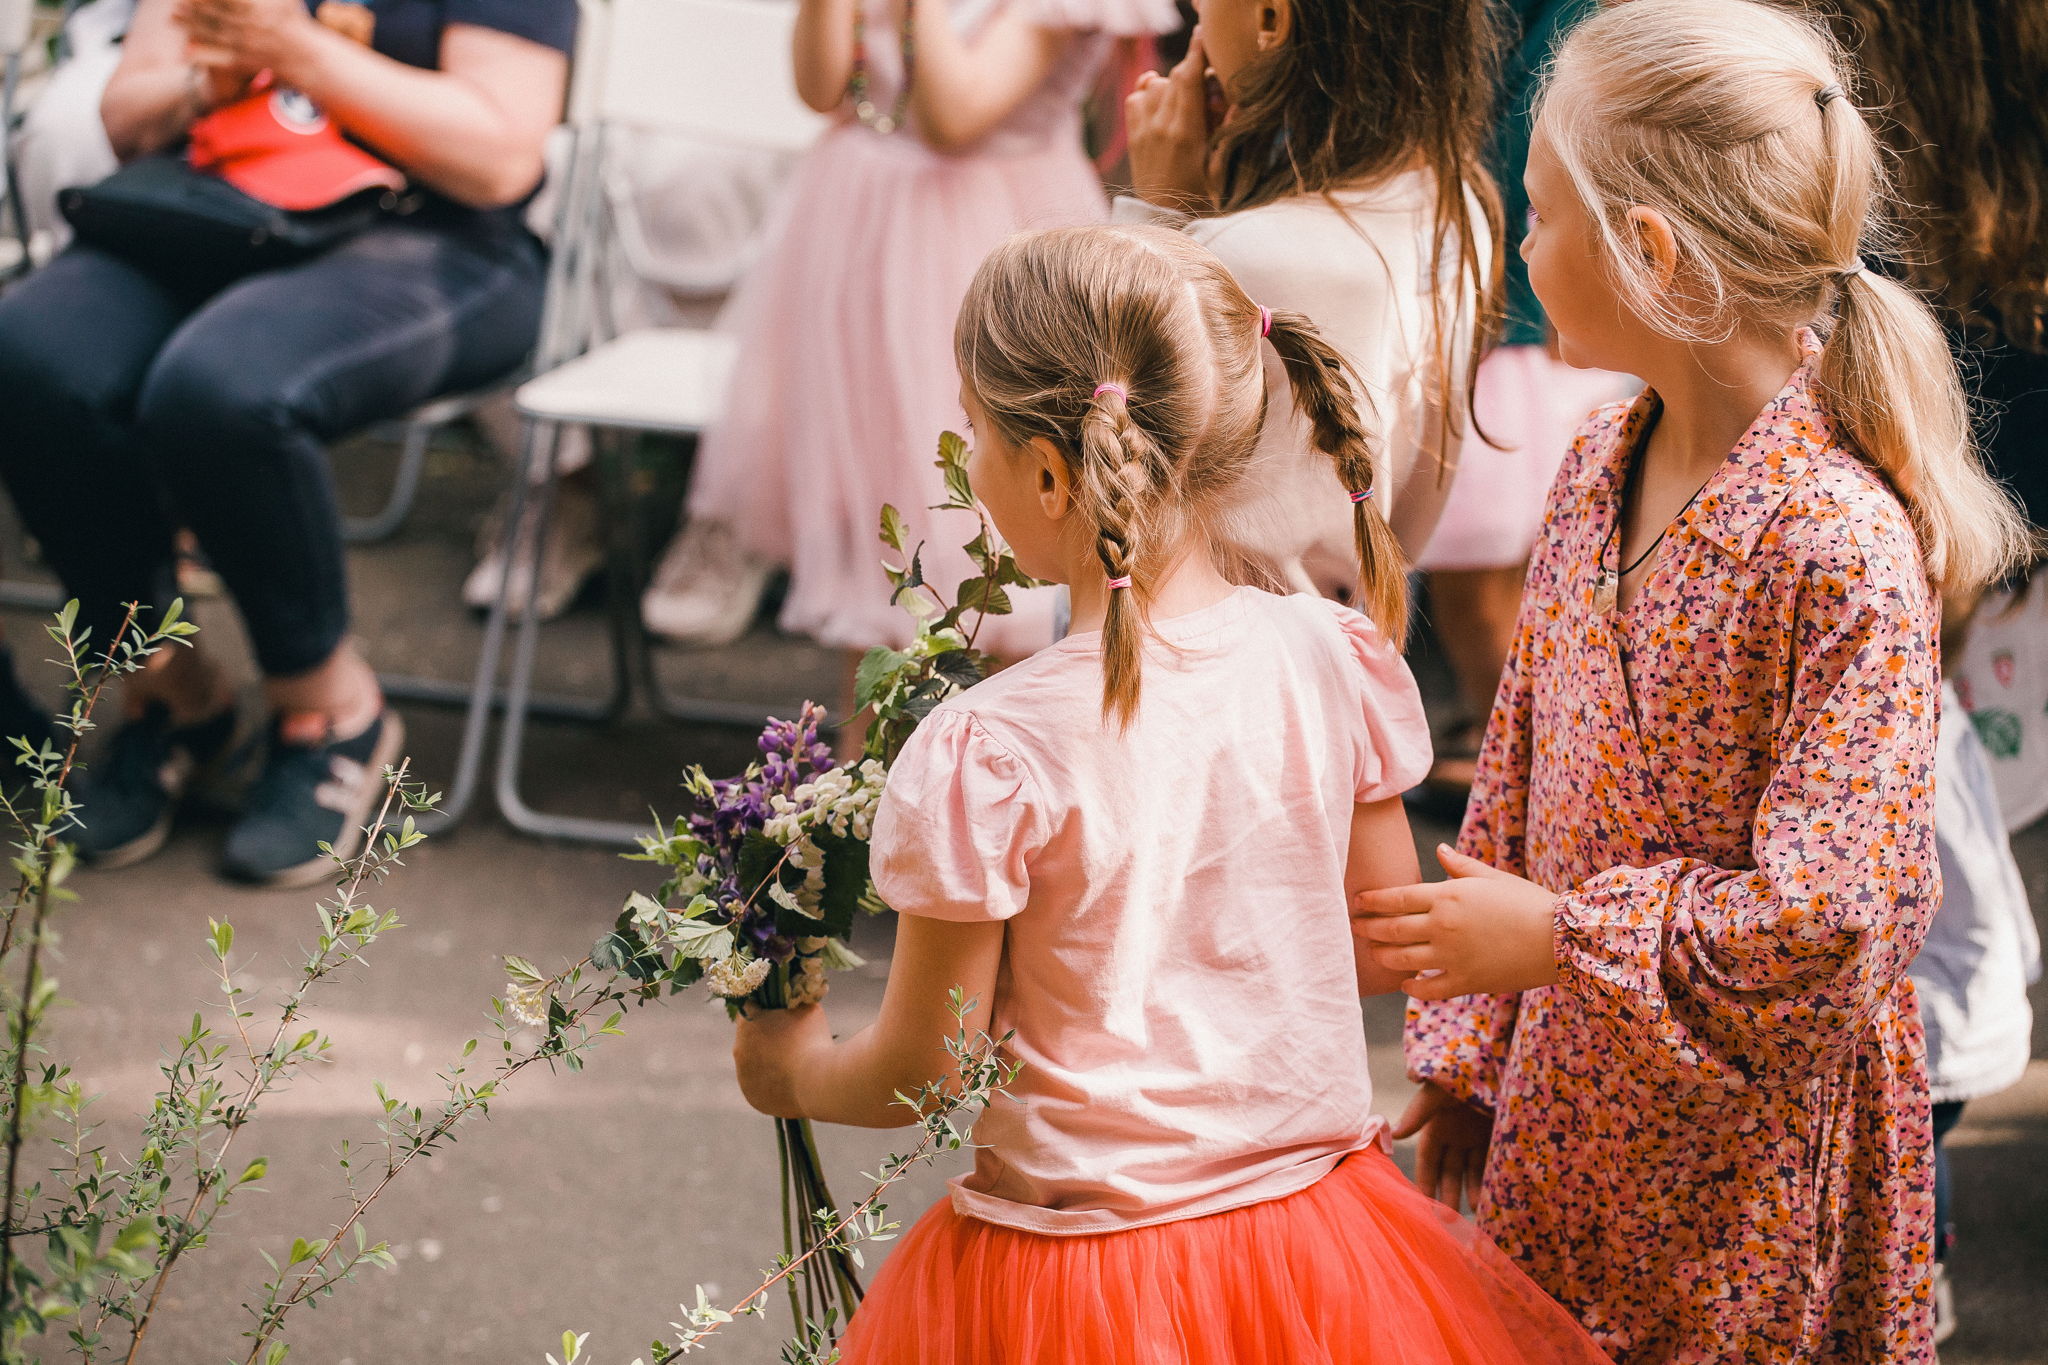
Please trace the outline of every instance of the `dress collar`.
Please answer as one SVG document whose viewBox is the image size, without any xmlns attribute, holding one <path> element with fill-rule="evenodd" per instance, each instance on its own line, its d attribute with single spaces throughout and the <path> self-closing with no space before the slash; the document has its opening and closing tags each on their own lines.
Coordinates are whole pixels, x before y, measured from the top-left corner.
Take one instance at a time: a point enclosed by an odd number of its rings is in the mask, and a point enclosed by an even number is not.
<svg viewBox="0 0 2048 1365">
<path fill-rule="evenodd" d="M 1843 445 L 1829 420 L 1820 409 L 1812 389 L 1821 343 L 1814 331 L 1802 328 L 1798 338 L 1803 360 L 1781 391 L 1763 408 L 1675 529 L 1697 534 L 1739 560 L 1746 560 L 1786 497 L 1816 456 Z M 1574 481 L 1581 489 L 1617 497 L 1637 448 L 1660 404 L 1654 392 L 1646 388 L 1627 410 L 1599 458 L 1586 463 Z"/>
</svg>

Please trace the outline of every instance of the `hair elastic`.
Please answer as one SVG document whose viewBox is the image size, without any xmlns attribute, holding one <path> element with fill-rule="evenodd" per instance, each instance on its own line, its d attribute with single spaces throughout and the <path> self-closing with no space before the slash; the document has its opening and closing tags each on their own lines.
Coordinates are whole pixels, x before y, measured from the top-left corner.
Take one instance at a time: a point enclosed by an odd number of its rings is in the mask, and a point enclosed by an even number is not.
<svg viewBox="0 0 2048 1365">
<path fill-rule="evenodd" d="M 1128 391 L 1124 386 L 1110 382 L 1104 382 L 1096 386 L 1092 396 L 1099 397 L 1106 393 L 1114 393 L 1121 400 L 1127 403 L 1129 398 Z"/>
<path fill-rule="evenodd" d="M 1368 489 L 1360 491 L 1352 491 L 1349 495 L 1350 501 L 1355 504 L 1363 504 L 1372 498 L 1373 490 Z"/>
<path fill-rule="evenodd" d="M 1845 92 L 1841 84 L 1832 82 L 1818 89 L 1814 96 L 1817 106 L 1823 110 L 1834 100 L 1845 98 Z"/>
<path fill-rule="evenodd" d="M 1856 278 L 1867 273 L 1868 268 L 1864 260 L 1860 256 L 1853 259 L 1848 266 L 1837 272 L 1837 280 L 1844 285 Z"/>
<path fill-rule="evenodd" d="M 1132 578 L 1128 575 L 1112 578 L 1107 581 L 1107 588 L 1111 591 L 1130 588 L 1132 584 Z"/>
<path fill-rule="evenodd" d="M 1262 338 L 1270 336 L 1272 324 L 1272 314 L 1270 309 L 1264 306 L 1259 306 L 1260 322 L 1260 334 Z"/>
</svg>

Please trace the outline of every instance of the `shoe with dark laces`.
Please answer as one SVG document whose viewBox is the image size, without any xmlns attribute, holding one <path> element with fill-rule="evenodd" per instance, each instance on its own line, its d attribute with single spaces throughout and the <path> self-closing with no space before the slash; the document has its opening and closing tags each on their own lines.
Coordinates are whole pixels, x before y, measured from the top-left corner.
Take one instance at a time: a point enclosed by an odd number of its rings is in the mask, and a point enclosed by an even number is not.
<svg viewBox="0 0 2048 1365">
<path fill-rule="evenodd" d="M 64 834 L 85 861 L 101 867 L 120 867 L 139 862 L 157 851 L 167 839 L 177 807 L 197 774 L 219 761 L 229 748 L 236 726 L 232 707 L 211 718 L 186 726 L 173 725 L 167 708 L 152 704 L 141 716 L 120 726 L 96 760 L 80 769 L 73 782 L 79 825 Z"/>
<path fill-rule="evenodd" d="M 382 771 L 396 759 L 403 742 L 403 725 L 395 712 L 385 710 L 364 732 L 347 739 L 308 744 L 288 742 L 273 722 L 262 771 L 247 793 L 242 813 L 228 833 L 221 870 L 230 879 L 262 886 L 306 886 L 332 879 L 338 870 L 333 858 L 349 859 L 361 849 L 365 824 L 383 795 Z M 332 856 L 320 849 L 323 842 L 332 848 Z"/>
</svg>

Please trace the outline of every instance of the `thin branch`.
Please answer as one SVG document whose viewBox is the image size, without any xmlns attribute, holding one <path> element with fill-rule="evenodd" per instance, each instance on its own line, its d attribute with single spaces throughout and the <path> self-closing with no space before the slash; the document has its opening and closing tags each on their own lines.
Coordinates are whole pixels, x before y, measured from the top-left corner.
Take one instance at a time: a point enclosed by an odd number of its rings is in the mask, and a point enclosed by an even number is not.
<svg viewBox="0 0 2048 1365">
<path fill-rule="evenodd" d="M 181 1235 L 172 1241 L 141 1314 L 136 1319 L 123 1365 L 133 1365 L 167 1282 L 184 1251 L 190 1247 L 192 1221 L 223 1173 L 228 1153 L 274 1073 L 266 1074 L 286 1031 L 294 1021 L 310 987 L 327 973 L 324 955 L 311 962 L 297 991 L 285 1003 L 272 1039 L 260 1057 L 250 1053 L 252 1069 L 240 1103 L 225 1112 L 226 1133 L 214 1159 L 212 1170 L 199 1174 L 191 1201 L 180 1221 Z M 367 873 L 373 865 L 376 840 L 387 824 L 389 812 L 404 780 L 407 765 L 403 763 L 387 785 L 382 804 L 367 833 L 365 848 L 336 906 L 333 921 L 337 928 L 345 923 Z"/>
</svg>

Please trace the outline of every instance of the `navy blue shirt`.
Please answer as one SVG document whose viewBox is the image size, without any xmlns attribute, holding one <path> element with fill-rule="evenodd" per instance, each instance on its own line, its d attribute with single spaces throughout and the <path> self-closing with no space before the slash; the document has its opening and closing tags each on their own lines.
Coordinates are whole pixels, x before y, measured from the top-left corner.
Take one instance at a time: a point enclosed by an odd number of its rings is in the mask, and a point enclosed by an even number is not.
<svg viewBox="0 0 2048 1365">
<path fill-rule="evenodd" d="M 576 0 L 365 0 L 377 19 L 371 45 L 379 52 L 417 68 L 438 69 L 442 31 L 448 24 L 466 24 L 501 31 L 567 53 L 571 52 L 577 25 Z"/>
</svg>

